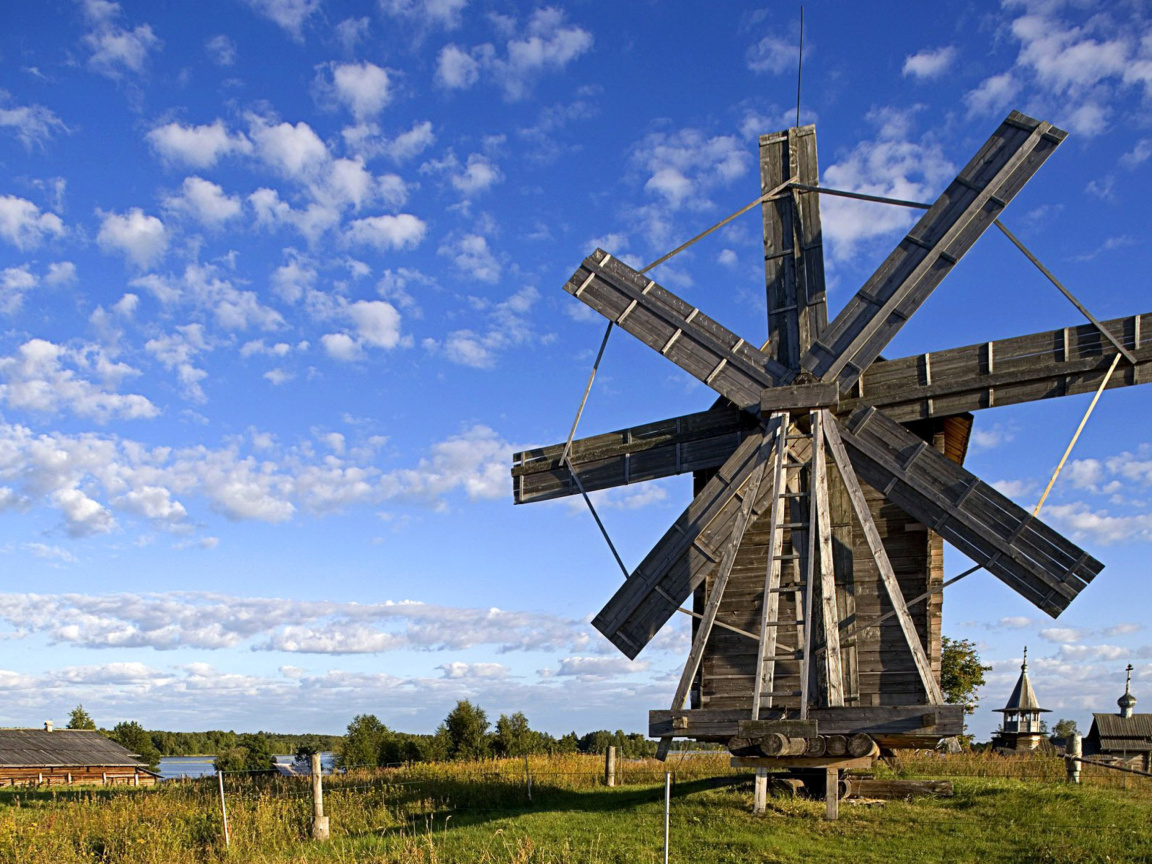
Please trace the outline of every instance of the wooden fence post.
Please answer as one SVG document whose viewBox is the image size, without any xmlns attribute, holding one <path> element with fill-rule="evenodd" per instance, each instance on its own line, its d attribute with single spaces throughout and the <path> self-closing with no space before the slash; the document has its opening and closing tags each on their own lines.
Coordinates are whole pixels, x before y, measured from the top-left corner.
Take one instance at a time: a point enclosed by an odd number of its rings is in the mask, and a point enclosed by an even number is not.
<svg viewBox="0 0 1152 864">
<path fill-rule="evenodd" d="M 754 780 L 754 801 L 753 812 L 758 814 L 766 812 L 768 772 L 766 768 L 757 767 Z"/>
<path fill-rule="evenodd" d="M 1067 779 L 1070 783 L 1080 783 L 1081 775 L 1081 762 L 1079 761 L 1082 756 L 1082 738 L 1079 733 L 1075 733 L 1070 736 L 1068 744 L 1066 761 Z"/>
<path fill-rule="evenodd" d="M 525 783 L 526 781 L 527 797 L 530 803 L 532 799 L 531 778 L 528 753 L 524 754 Z"/>
<path fill-rule="evenodd" d="M 313 840 L 326 841 L 330 838 L 330 830 L 329 817 L 325 816 L 323 810 L 323 797 L 321 767 L 321 753 L 313 753 L 311 757 L 311 772 L 313 799 L 313 819 L 311 835 Z"/>
<path fill-rule="evenodd" d="M 226 849 L 230 847 L 230 833 L 225 802 L 223 778 L 223 773 L 218 768 L 217 772 L 223 821 Z"/>
<path fill-rule="evenodd" d="M 607 746 L 605 754 L 605 785 L 613 788 L 616 784 L 616 746 Z"/>
</svg>

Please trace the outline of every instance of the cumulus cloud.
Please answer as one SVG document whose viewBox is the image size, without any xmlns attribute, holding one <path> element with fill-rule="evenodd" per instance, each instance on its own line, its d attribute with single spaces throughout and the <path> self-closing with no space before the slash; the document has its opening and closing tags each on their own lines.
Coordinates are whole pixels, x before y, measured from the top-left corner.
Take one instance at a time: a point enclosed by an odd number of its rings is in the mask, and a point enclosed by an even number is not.
<svg viewBox="0 0 1152 864">
<path fill-rule="evenodd" d="M 380 0 L 379 6 L 381 11 L 389 16 L 408 20 L 422 27 L 429 28 L 455 29 L 460 25 L 462 12 L 467 6 L 468 0 Z"/>
<path fill-rule="evenodd" d="M 27 151 L 38 146 L 42 148 L 56 135 L 69 132 L 68 128 L 54 112 L 44 106 L 34 105 L 5 107 L 10 100 L 8 93 L 0 88 L 0 130 L 8 130 L 20 140 Z"/>
<path fill-rule="evenodd" d="M 927 49 L 906 57 L 903 67 L 903 75 L 924 79 L 930 79 L 938 77 L 948 70 L 956 59 L 957 51 L 954 46 L 946 46 L 936 49 Z"/>
<path fill-rule="evenodd" d="M 26 199 L 10 195 L 0 195 L 0 237 L 22 250 L 37 248 L 46 239 L 63 235 L 65 230 L 62 220 L 54 213 L 41 211 L 39 207 Z"/>
<path fill-rule="evenodd" d="M 468 89 L 477 83 L 483 73 L 489 74 L 501 87 L 506 99 L 514 101 L 526 98 L 539 78 L 549 72 L 559 72 L 591 49 L 594 41 L 591 33 L 580 26 L 567 24 L 564 11 L 553 7 L 544 7 L 534 11 L 520 32 L 516 32 L 515 22 L 507 21 L 510 33 L 501 52 L 493 45 L 485 43 L 469 49 L 453 44 L 446 45 L 437 56 L 436 84 L 447 89 Z"/>
<path fill-rule="evenodd" d="M 162 260 L 168 245 L 168 232 L 162 221 L 157 217 L 145 214 L 140 208 L 132 208 L 125 214 L 111 213 L 101 214 L 102 220 L 96 241 L 105 251 L 121 253 L 140 269 L 147 269 Z"/>
<path fill-rule="evenodd" d="M 386 107 L 391 98 L 389 74 L 387 70 L 370 62 L 365 61 L 360 63 L 334 64 L 332 68 L 332 92 L 335 99 L 349 109 L 358 122 L 363 122 L 376 116 Z"/>
<path fill-rule="evenodd" d="M 362 123 L 343 129 L 341 134 L 349 150 L 367 159 L 384 156 L 398 163 L 403 163 L 420 154 L 436 141 L 431 121 L 421 121 L 415 123 L 410 129 L 391 138 L 383 135 L 378 125 L 374 123 Z"/>
<path fill-rule="evenodd" d="M 302 121 L 293 124 L 286 122 L 277 123 L 255 115 L 251 119 L 249 133 L 255 145 L 256 155 L 271 167 L 287 177 L 297 179 L 307 179 L 328 162 L 330 157 L 327 147 L 322 140 L 308 124 Z"/>
<path fill-rule="evenodd" d="M 221 186 L 199 177 L 194 176 L 184 179 L 179 195 L 169 195 L 163 203 L 169 210 L 186 215 L 208 228 L 220 228 L 225 223 L 239 216 L 242 208 L 239 196 L 225 194 Z"/>
<path fill-rule="evenodd" d="M 500 651 L 580 650 L 590 642 L 590 628 L 585 623 L 548 614 L 485 608 L 452 607 L 411 601 L 360 603 L 259 598 L 196 592 L 168 592 L 147 594 L 63 595 L 15 594 L 0 595 L 0 618 L 22 634 L 43 633 L 55 643 L 94 648 L 130 648 L 218 650 L 246 645 L 257 651 L 280 651 L 305 654 L 367 654 L 398 650 L 457 651 L 485 645 Z M 508 668 L 499 663 L 446 663 L 439 667 L 447 677 L 504 678 Z"/>
<path fill-rule="evenodd" d="M 829 187 L 906 200 L 930 201 L 936 198 L 954 174 L 954 167 L 944 155 L 939 143 L 930 136 L 914 136 L 912 114 L 889 109 L 871 111 L 868 119 L 878 128 L 876 137 L 859 143 L 846 157 L 824 168 L 823 183 Z M 872 240 L 893 235 L 908 228 L 917 217 L 907 209 L 828 196 L 822 203 L 822 225 L 834 261 L 845 261 L 853 257 L 860 246 Z"/>
<path fill-rule="evenodd" d="M 352 244 L 370 246 L 382 251 L 416 248 L 426 235 L 427 226 L 422 220 L 411 214 L 403 213 L 395 215 L 389 214 L 355 220 L 349 223 L 346 233 L 346 239 Z"/>
<path fill-rule="evenodd" d="M 486 315 L 486 327 L 479 329 L 462 329 L 453 331 L 441 340 L 430 338 L 424 340 L 423 345 L 426 350 L 441 354 L 451 362 L 480 369 L 493 368 L 502 352 L 530 341 L 533 335 L 527 315 L 540 296 L 535 288 L 529 286 L 519 290 L 502 302 L 495 304 L 480 298 L 469 298 L 472 308 Z"/>
<path fill-rule="evenodd" d="M 799 39 L 791 39 L 769 34 L 748 49 L 747 56 L 747 65 L 753 72 L 774 74 L 795 73 L 799 59 Z"/>
<path fill-rule="evenodd" d="M 8 315 L 13 314 L 21 308 L 26 293 L 36 287 L 39 282 L 38 277 L 29 270 L 27 266 L 6 268 L 0 271 L 0 313 Z"/>
<path fill-rule="evenodd" d="M 274 22 L 296 41 L 303 41 L 303 28 L 308 21 L 321 7 L 321 0 L 245 0 L 246 4 L 256 12 Z"/>
<path fill-rule="evenodd" d="M 41 339 L 31 339 L 22 344 L 14 354 L 0 359 L 0 400 L 11 409 L 47 414 L 65 411 L 101 422 L 113 419 L 138 419 L 155 417 L 160 411 L 150 400 L 140 394 L 122 394 L 116 391 L 119 382 L 127 377 L 139 375 L 139 371 L 124 364 L 111 361 L 98 346 L 90 345 L 72 349 Z M 100 379 L 98 384 L 85 374 Z"/>
<path fill-rule="evenodd" d="M 501 265 L 489 246 L 486 238 L 478 234 L 466 234 L 458 237 L 446 239 L 438 249 L 438 254 L 449 259 L 460 273 L 482 282 L 495 283 L 501 275 Z"/>
<path fill-rule="evenodd" d="M 234 65 L 236 55 L 236 43 L 225 34 L 219 34 L 207 40 L 205 44 L 205 50 L 213 63 L 219 66 L 226 67 Z"/>
<path fill-rule="evenodd" d="M 166 160 L 200 169 L 211 168 L 222 157 L 234 154 L 245 155 L 253 151 L 252 142 L 241 132 L 230 133 L 222 120 L 217 118 L 212 124 L 186 125 L 175 121 L 154 128 L 148 132 L 146 138 L 155 151 Z"/>
<path fill-rule="evenodd" d="M 99 0 L 85 0 L 81 6 L 92 28 L 82 39 L 90 53 L 88 65 L 94 71 L 114 79 L 119 79 L 126 73 L 139 74 L 144 71 L 150 52 L 161 49 L 162 43 L 147 23 L 128 30 L 115 23 L 121 12 L 120 4 Z"/>
</svg>

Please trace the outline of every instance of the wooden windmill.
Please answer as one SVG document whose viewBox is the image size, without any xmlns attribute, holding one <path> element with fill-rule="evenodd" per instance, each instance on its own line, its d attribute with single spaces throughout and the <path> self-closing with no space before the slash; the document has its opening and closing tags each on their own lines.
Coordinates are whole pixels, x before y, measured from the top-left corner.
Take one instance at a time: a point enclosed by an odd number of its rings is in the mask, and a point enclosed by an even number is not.
<svg viewBox="0 0 1152 864">
<path fill-rule="evenodd" d="M 726 742 L 755 723 L 798 720 L 829 734 L 866 733 L 883 746 L 919 746 L 962 731 L 961 706 L 944 706 L 940 686 L 940 596 L 944 539 L 1049 615 L 1057 617 L 1102 568 L 1102 564 L 962 467 L 974 410 L 1143 382 L 1152 351 L 1142 335 L 1150 316 L 1138 316 L 891 360 L 879 357 L 885 346 L 1065 138 L 1063 130 L 1014 112 L 1000 126 L 833 321 L 826 314 L 814 126 L 759 138 L 770 340 L 760 349 L 601 249 L 588 256 L 564 289 L 720 394 L 710 410 L 515 455 L 514 496 L 518 504 L 694 471 L 696 497 L 592 621 L 625 655 L 634 659 L 678 609 L 693 616 L 692 646 L 670 710 L 650 712 L 650 735 L 662 739 L 663 754 L 674 736 Z"/>
</svg>

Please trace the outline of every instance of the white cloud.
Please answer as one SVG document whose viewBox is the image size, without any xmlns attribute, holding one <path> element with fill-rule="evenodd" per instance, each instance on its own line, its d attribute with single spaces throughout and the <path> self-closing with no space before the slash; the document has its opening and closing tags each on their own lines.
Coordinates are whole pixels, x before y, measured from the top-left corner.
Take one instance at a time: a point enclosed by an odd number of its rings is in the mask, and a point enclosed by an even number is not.
<svg viewBox="0 0 1152 864">
<path fill-rule="evenodd" d="M 388 70 L 366 61 L 361 63 L 337 64 L 332 68 L 333 86 L 336 99 L 350 109 L 358 122 L 362 122 L 378 115 L 387 105 L 391 99 L 389 74 Z"/>
<path fill-rule="evenodd" d="M 7 129 L 14 133 L 28 151 L 37 146 L 43 148 L 57 133 L 66 133 L 70 130 L 59 117 L 48 108 L 38 105 L 3 107 L 9 99 L 9 94 L 0 88 L 0 129 Z"/>
<path fill-rule="evenodd" d="M 82 537 L 110 533 L 117 525 L 110 511 L 77 488 L 60 489 L 52 495 L 52 499 L 63 515 L 67 532 L 71 537 Z"/>
<path fill-rule="evenodd" d="M 400 339 L 400 315 L 392 305 L 384 301 L 358 301 L 349 305 L 348 310 L 356 328 L 356 332 L 362 341 L 375 347 L 390 348 L 396 347 Z"/>
<path fill-rule="evenodd" d="M 501 266 L 489 246 L 486 238 L 478 234 L 466 234 L 458 238 L 446 240 L 438 249 L 438 254 L 450 259 L 457 270 L 463 274 L 482 282 L 493 283 L 499 280 L 501 273 Z"/>
<path fill-rule="evenodd" d="M 69 349 L 42 339 L 31 339 L 20 346 L 14 354 L 0 359 L 0 400 L 11 409 L 49 414 L 67 410 L 79 416 L 105 422 L 111 419 L 136 419 L 156 417 L 160 410 L 143 395 L 116 393 L 116 386 L 123 378 L 140 374 L 137 370 L 122 363 L 114 363 L 96 346 Z M 102 379 L 102 387 L 79 373 L 90 372 Z"/>
<path fill-rule="evenodd" d="M 1147 161 L 1152 154 L 1152 138 L 1143 138 L 1136 143 L 1132 150 L 1124 154 L 1119 160 L 1119 164 L 1126 169 L 1131 170 Z"/>
<path fill-rule="evenodd" d="M 302 31 L 305 24 L 321 7 L 321 0 L 244 0 L 254 11 L 274 22 L 287 32 L 296 41 L 303 41 Z"/>
<path fill-rule="evenodd" d="M 39 279 L 25 266 L 8 268 L 0 271 L 0 313 L 11 315 L 20 309 L 26 293 L 37 286 Z"/>
<path fill-rule="evenodd" d="M 463 329 L 450 332 L 443 340 L 428 338 L 424 340 L 423 347 L 429 351 L 442 354 L 451 362 L 480 369 L 494 368 L 500 354 L 510 348 L 527 343 L 533 338 L 532 329 L 526 316 L 539 297 L 538 291 L 530 286 L 521 289 L 499 304 L 491 304 L 478 298 L 469 298 L 474 308 L 487 313 L 486 328 L 481 330 Z"/>
<path fill-rule="evenodd" d="M 649 665 L 647 661 L 631 661 L 624 657 L 613 656 L 603 657 L 573 656 L 562 659 L 556 674 L 559 676 L 576 677 L 587 680 L 600 680 L 646 670 Z"/>
<path fill-rule="evenodd" d="M 945 46 L 934 50 L 927 49 L 906 57 L 903 67 L 903 75 L 924 79 L 937 78 L 949 69 L 956 58 L 958 52 L 954 46 Z"/>
<path fill-rule="evenodd" d="M 799 58 L 799 43 L 797 39 L 789 39 L 769 34 L 747 50 L 747 66 L 754 72 L 768 73 L 777 75 L 796 71 Z"/>
<path fill-rule="evenodd" d="M 435 82 L 441 87 L 451 90 L 462 90 L 471 88 L 479 79 L 481 60 L 455 44 L 450 44 L 443 47 L 438 55 Z"/>
<path fill-rule="evenodd" d="M 382 12 L 393 17 L 408 19 L 425 28 L 438 27 L 448 30 L 457 28 L 461 22 L 461 15 L 469 0 L 380 0 L 379 6 Z"/>
<path fill-rule="evenodd" d="M 255 145 L 257 156 L 270 166 L 286 176 L 296 179 L 306 179 L 314 174 L 329 161 L 330 156 L 326 145 L 308 124 L 302 121 L 295 124 L 284 122 L 273 125 L 263 118 L 252 115 L 249 133 Z"/>
<path fill-rule="evenodd" d="M 233 66 L 236 56 L 236 43 L 225 34 L 219 34 L 207 40 L 205 44 L 205 50 L 216 65 L 224 67 Z"/>
<path fill-rule="evenodd" d="M 200 382 L 208 375 L 205 371 L 196 367 L 192 362 L 196 355 L 210 349 L 204 337 L 203 325 L 196 323 L 178 327 L 172 333 L 151 339 L 145 343 L 145 351 L 153 356 L 168 369 L 176 372 L 178 380 L 185 398 L 195 402 L 203 402 L 207 399 Z"/>
<path fill-rule="evenodd" d="M 646 175 L 645 190 L 656 196 L 672 211 L 687 206 L 702 208 L 712 206 L 707 196 L 715 188 L 726 185 L 746 175 L 752 159 L 746 147 L 734 136 L 709 136 L 697 129 L 686 128 L 672 133 L 654 133 L 647 136 L 634 147 L 631 161 Z"/>
<path fill-rule="evenodd" d="M 965 94 L 964 100 L 967 105 L 970 117 L 1001 113 L 1010 105 L 1022 88 L 1022 84 L 1012 72 L 1004 72 L 985 79 L 979 86 Z"/>
<path fill-rule="evenodd" d="M 382 135 L 378 126 L 372 123 L 362 123 L 342 129 L 342 136 L 349 149 L 367 159 L 382 155 L 398 163 L 404 162 L 418 155 L 434 143 L 435 137 L 431 121 L 421 121 L 415 123 L 412 128 L 390 139 Z"/>
<path fill-rule="evenodd" d="M 446 89 L 467 89 L 476 84 L 482 73 L 489 73 L 501 87 L 507 100 L 516 101 L 527 97 L 538 79 L 546 73 L 562 71 L 573 61 L 592 49 L 594 40 L 591 33 L 579 26 L 566 24 L 564 11 L 554 7 L 544 7 L 534 11 L 518 36 L 514 22 L 504 18 L 508 35 L 502 55 L 492 44 L 482 44 L 469 49 L 453 44 L 446 45 L 438 55 L 435 80 L 438 85 Z"/>
<path fill-rule="evenodd" d="M 954 168 L 944 155 L 938 142 L 927 136 L 913 140 L 911 115 L 891 109 L 871 111 L 869 118 L 877 127 L 877 138 L 861 141 L 843 160 L 825 167 L 823 179 L 824 186 L 905 200 L 932 201 L 954 175 Z M 917 217 L 905 208 L 829 197 L 822 201 L 822 225 L 833 259 L 844 262 L 853 256 L 860 245 L 877 238 L 888 237 L 908 228 Z"/>
<path fill-rule="evenodd" d="M 234 154 L 244 155 L 252 153 L 253 144 L 242 132 L 230 133 L 222 120 L 217 118 L 212 124 L 186 125 L 174 121 L 150 130 L 146 137 L 153 149 L 163 158 L 171 162 L 184 164 L 195 168 L 204 169 L 212 167 L 222 157 Z"/>
<path fill-rule="evenodd" d="M 48 267 L 48 271 L 45 275 L 44 280 L 45 284 L 52 286 L 62 286 L 74 284 L 77 280 L 77 273 L 75 264 L 70 261 L 61 261 L 57 262 L 51 262 Z"/>
<path fill-rule="evenodd" d="M 48 237 L 64 235 L 64 223 L 56 214 L 42 211 L 33 202 L 11 195 L 0 195 L 0 236 L 21 250 L 36 248 Z"/>
<path fill-rule="evenodd" d="M 506 59 L 494 60 L 497 77 L 502 83 L 506 98 L 514 100 L 524 98 L 528 95 L 535 80 L 546 71 L 561 71 L 571 62 L 590 50 L 593 44 L 593 35 L 579 26 L 566 25 L 564 12 L 554 7 L 544 7 L 533 12 L 522 37 L 510 39 L 506 46 Z"/>
<path fill-rule="evenodd" d="M 501 680 L 507 677 L 510 671 L 506 665 L 498 663 L 469 663 L 457 661 L 443 664 L 436 668 L 443 670 L 443 678 L 452 680 L 475 679 L 490 679 Z"/>
<path fill-rule="evenodd" d="M 227 196 L 219 185 L 196 176 L 186 177 L 182 185 L 180 194 L 167 197 L 164 202 L 165 206 L 171 210 L 188 215 L 203 225 L 210 228 L 220 228 L 226 222 L 239 216 L 242 208 L 240 199 L 237 195 Z"/>
<path fill-rule="evenodd" d="M 127 214 L 107 213 L 102 215 L 101 226 L 97 236 L 97 242 L 106 251 L 120 252 L 140 269 L 147 269 L 163 258 L 168 245 L 167 229 L 159 218 L 146 214 L 139 208 L 131 208 Z"/>
<path fill-rule="evenodd" d="M 313 202 L 301 209 L 294 208 L 288 203 L 282 200 L 276 190 L 269 188 L 259 188 L 246 199 L 254 211 L 257 226 L 273 228 L 287 225 L 295 229 L 311 243 L 316 243 L 321 236 L 340 222 L 340 211 L 330 204 L 324 204 Z"/>
<path fill-rule="evenodd" d="M 426 234 L 427 226 L 422 220 L 411 214 L 403 213 L 395 215 L 385 215 L 365 218 L 352 221 L 348 226 L 346 234 L 348 241 L 354 244 L 371 246 L 382 251 L 393 249 L 409 249 L 418 246 Z"/>
<path fill-rule="evenodd" d="M 364 357 L 360 342 L 346 333 L 331 333 L 321 336 L 321 342 L 325 350 L 333 359 L 343 362 L 353 362 Z"/>
<path fill-rule="evenodd" d="M 57 546 L 36 542 L 23 544 L 24 548 L 37 558 L 60 561 L 66 563 L 74 563 L 78 561 L 77 557 L 72 553 L 67 550 Z"/>
<path fill-rule="evenodd" d="M 87 7 L 88 17 L 95 27 L 82 38 L 90 53 L 88 64 L 92 70 L 111 78 L 118 79 L 126 72 L 138 74 L 144 72 L 150 51 L 161 49 L 162 43 L 147 23 L 128 30 L 111 22 L 119 13 L 119 4 L 111 3 L 103 4 L 99 13 L 93 14 L 94 4 L 88 3 Z"/>
<path fill-rule="evenodd" d="M 461 173 L 452 176 L 451 180 L 453 187 L 466 196 L 472 196 L 484 191 L 502 180 L 503 176 L 496 164 L 486 156 L 477 153 L 469 154 L 467 161 Z"/>
</svg>

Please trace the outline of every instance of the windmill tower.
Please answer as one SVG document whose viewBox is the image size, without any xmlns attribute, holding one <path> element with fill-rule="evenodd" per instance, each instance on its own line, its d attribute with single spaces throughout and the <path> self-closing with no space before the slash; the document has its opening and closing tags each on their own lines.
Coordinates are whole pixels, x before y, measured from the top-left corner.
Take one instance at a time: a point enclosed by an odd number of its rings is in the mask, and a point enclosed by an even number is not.
<svg viewBox="0 0 1152 864">
<path fill-rule="evenodd" d="M 594 619 L 593 624 L 628 657 L 634 659 L 677 611 L 693 616 L 692 645 L 670 709 L 651 711 L 649 733 L 660 740 L 662 757 L 676 737 L 767 748 L 767 734 L 820 747 L 821 737 L 865 734 L 882 747 L 927 746 L 962 731 L 962 707 L 945 705 L 939 684 L 940 600 L 944 540 L 1049 615 L 1057 617 L 1102 568 L 1102 564 L 962 467 L 973 411 L 1145 381 L 1152 350 L 1146 339 L 1149 316 L 1137 316 L 885 361 L 879 354 L 986 229 L 999 224 L 998 216 L 1066 137 L 1053 125 L 1012 112 L 836 317 L 828 321 L 823 274 L 819 194 L 844 194 L 819 187 L 814 126 L 795 128 L 759 138 L 769 341 L 759 348 L 605 251 L 596 249 L 570 279 L 564 289 L 675 364 L 718 393 L 719 400 L 706 411 L 516 454 L 512 473 L 517 504 L 693 472 L 695 498 Z"/>
</svg>

